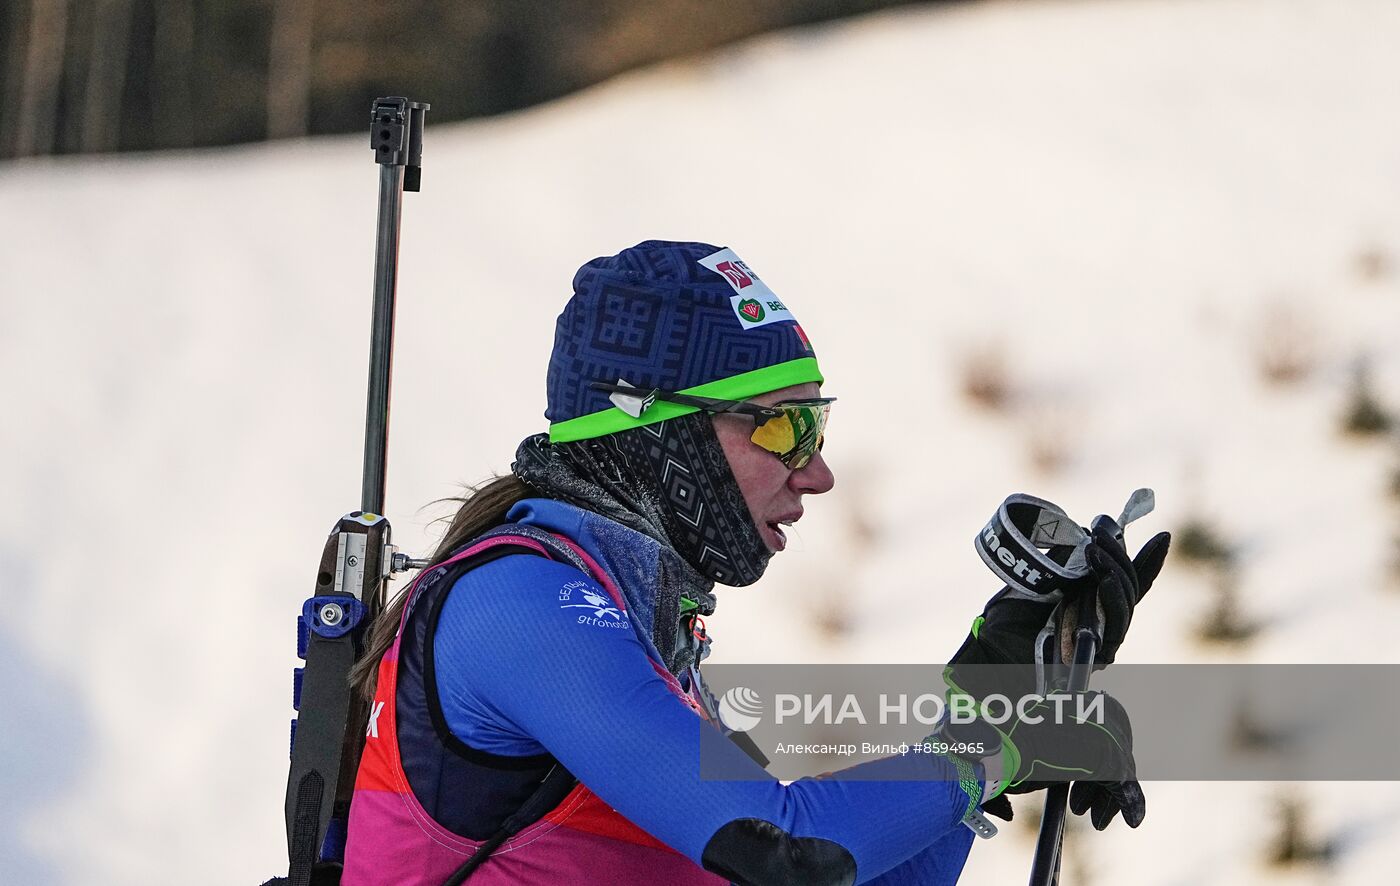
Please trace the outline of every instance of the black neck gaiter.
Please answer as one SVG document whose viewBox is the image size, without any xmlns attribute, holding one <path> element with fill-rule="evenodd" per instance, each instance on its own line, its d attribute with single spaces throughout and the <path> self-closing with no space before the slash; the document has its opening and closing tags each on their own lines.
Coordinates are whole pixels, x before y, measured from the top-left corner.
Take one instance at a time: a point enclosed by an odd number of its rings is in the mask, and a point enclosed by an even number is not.
<svg viewBox="0 0 1400 886">
<path fill-rule="evenodd" d="M 771 556 L 751 516 L 708 415 L 699 412 L 589 440 L 549 445 L 543 434 L 523 442 L 513 470 L 523 481 L 553 497 L 593 510 L 669 545 L 706 580 L 732 586 L 745 586 L 759 580 Z"/>
</svg>

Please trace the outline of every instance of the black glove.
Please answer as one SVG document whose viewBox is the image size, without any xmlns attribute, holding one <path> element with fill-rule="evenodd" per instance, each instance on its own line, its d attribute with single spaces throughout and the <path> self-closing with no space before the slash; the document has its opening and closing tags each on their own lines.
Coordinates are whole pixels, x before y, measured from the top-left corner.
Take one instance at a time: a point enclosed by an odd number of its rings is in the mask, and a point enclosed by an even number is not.
<svg viewBox="0 0 1400 886">
<path fill-rule="evenodd" d="M 1059 593 L 1034 598 L 1008 587 L 991 598 L 966 641 L 949 663 L 956 666 L 963 664 L 1031 664 L 1037 661 L 1036 646 L 1042 631 L 1052 620 L 1061 645 L 1058 656 L 1054 647 L 1042 649 L 1039 659 L 1046 662 L 1067 664 L 1072 658 L 1072 637 L 1077 626 L 1079 594 L 1096 593 L 1101 639 L 1095 664 L 1111 664 L 1128 631 L 1135 606 L 1150 589 L 1162 567 L 1170 542 L 1170 533 L 1162 532 L 1151 538 L 1130 562 L 1121 543 L 1102 527 L 1094 532 L 1085 554 L 1090 573 Z"/>
<path fill-rule="evenodd" d="M 1084 552 L 1091 571 L 1066 598 L 1061 610 L 1075 613 L 1075 618 L 1061 620 L 1060 629 L 1062 662 L 1072 661 L 1073 638 L 1077 623 L 1077 594 L 1092 592 L 1096 597 L 1100 642 L 1095 662 L 1101 665 L 1112 664 L 1127 634 L 1136 605 L 1150 589 L 1161 570 L 1170 545 L 1170 533 L 1162 532 L 1152 537 L 1131 561 L 1122 543 L 1101 526 L 1092 533 L 1092 542 Z"/>
<path fill-rule="evenodd" d="M 1052 620 L 1060 640 L 1060 665 L 1072 659 L 1073 635 L 1079 618 L 1078 593 L 1097 592 L 1096 610 L 1101 641 L 1095 663 L 1100 667 L 1113 662 L 1127 632 L 1136 605 L 1152 586 L 1163 565 L 1170 543 L 1170 534 L 1165 532 L 1153 536 L 1130 562 L 1121 542 L 1101 528 L 1085 551 L 1090 573 L 1061 595 L 1029 598 L 1006 587 L 990 600 L 967 639 L 950 662 L 947 678 L 957 687 L 979 698 L 998 691 L 1015 698 L 1035 691 L 1036 643 Z M 1145 797 L 1138 781 L 1131 777 L 1112 782 L 1076 782 L 1071 789 L 1069 804 L 1075 815 L 1090 812 L 1095 829 L 1103 830 L 1120 810 L 1131 827 L 1137 827 L 1145 815 Z M 1005 793 L 981 805 L 984 812 L 1011 822 L 1014 812 Z M 1055 663 L 1052 634 L 1046 634 L 1040 660 Z M 1128 758 L 1131 762 L 1131 730 L 1124 711 L 1122 717 Z M 968 668 L 963 665 L 1025 665 L 1021 668 Z M 1033 783 L 1020 791 L 1037 789 L 1046 785 Z M 1062 618 L 1065 611 L 1075 614 L 1073 618 Z"/>
<path fill-rule="evenodd" d="M 1073 701 L 1063 704 L 1064 721 L 1055 723 L 1056 705 L 1043 700 L 1029 710 L 1029 717 L 1042 716 L 1040 724 L 1014 717 L 1003 738 L 1003 763 L 1017 766 L 1004 793 L 1026 793 L 1041 790 L 1058 781 L 1063 782 L 1080 772 L 1093 781 L 1076 781 L 1070 792 L 1070 808 L 1076 815 L 1091 811 L 1091 820 L 1095 828 L 1102 831 L 1120 811 L 1130 827 L 1136 828 L 1145 817 L 1145 797 L 1137 780 L 1132 752 L 1132 729 L 1126 712 L 1118 701 L 1105 693 L 1085 692 L 1086 699 L 1103 698 L 1102 723 L 1074 718 L 1078 707 Z"/>
<path fill-rule="evenodd" d="M 1072 785 L 1069 800 L 1069 807 L 1074 814 L 1081 815 L 1091 810 L 1091 820 L 1096 830 L 1104 830 L 1118 811 L 1125 810 L 1125 819 L 1132 828 L 1140 824 L 1145 814 L 1145 797 L 1137 780 L 1117 783 L 1077 782 Z M 983 812 L 1009 822 L 1014 819 L 1014 811 L 1008 795 L 1004 793 L 980 805 Z"/>
<path fill-rule="evenodd" d="M 985 813 L 1002 819 L 1009 822 L 1014 819 L 1014 812 L 1009 798 L 1004 793 L 983 803 L 980 808 Z"/>
<path fill-rule="evenodd" d="M 1140 783 L 1134 779 L 1114 783 L 1092 782 L 1077 782 L 1072 785 L 1069 800 L 1069 807 L 1074 814 L 1082 815 L 1087 811 L 1091 811 L 1090 819 L 1096 830 L 1105 830 L 1116 814 L 1121 811 L 1124 819 L 1130 827 L 1137 828 L 1145 818 L 1146 802 Z"/>
</svg>

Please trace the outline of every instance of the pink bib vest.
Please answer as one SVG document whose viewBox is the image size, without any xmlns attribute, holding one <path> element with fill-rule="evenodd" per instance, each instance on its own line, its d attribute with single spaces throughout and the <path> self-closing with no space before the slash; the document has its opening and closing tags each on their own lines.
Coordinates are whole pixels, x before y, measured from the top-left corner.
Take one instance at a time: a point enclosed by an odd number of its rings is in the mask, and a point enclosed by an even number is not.
<svg viewBox="0 0 1400 886">
<path fill-rule="evenodd" d="M 342 886 L 440 886 L 483 842 L 462 837 L 434 821 L 412 791 L 400 757 L 396 713 L 398 661 L 403 629 L 421 582 L 433 569 L 419 575 L 412 586 L 398 637 L 381 661 L 366 742 L 354 788 Z M 585 883 L 662 883 L 680 886 L 723 886 L 728 880 L 710 873 L 628 821 L 580 783 L 553 810 L 500 845 L 467 879 L 469 886 L 568 886 Z M 525 536 L 496 535 L 469 546 L 443 563 L 445 567 L 502 544 L 530 548 L 549 557 L 544 545 Z M 625 611 L 625 600 L 613 581 L 584 551 L 567 539 L 554 536 L 586 562 L 591 577 L 606 590 L 618 608 Z M 704 710 L 659 663 L 651 662 L 658 675 L 703 718 Z"/>
</svg>

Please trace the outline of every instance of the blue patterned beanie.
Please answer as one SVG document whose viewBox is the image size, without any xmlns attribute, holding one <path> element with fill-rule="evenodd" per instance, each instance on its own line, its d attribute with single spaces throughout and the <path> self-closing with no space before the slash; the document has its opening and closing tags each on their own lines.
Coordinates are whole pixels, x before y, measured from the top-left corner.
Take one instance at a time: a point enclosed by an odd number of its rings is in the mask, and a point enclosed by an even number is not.
<svg viewBox="0 0 1400 886">
<path fill-rule="evenodd" d="M 573 281 L 573 295 L 558 320 L 548 372 L 546 417 L 550 422 L 550 442 L 559 443 L 590 439 L 688 414 L 696 409 L 662 401 L 655 404 L 638 420 L 612 405 L 606 393 L 589 387 L 595 380 L 728 399 L 743 399 L 796 384 L 823 381 L 810 341 L 786 306 L 733 250 L 701 243 L 648 240 L 613 256 L 594 259 L 580 268 Z"/>
</svg>

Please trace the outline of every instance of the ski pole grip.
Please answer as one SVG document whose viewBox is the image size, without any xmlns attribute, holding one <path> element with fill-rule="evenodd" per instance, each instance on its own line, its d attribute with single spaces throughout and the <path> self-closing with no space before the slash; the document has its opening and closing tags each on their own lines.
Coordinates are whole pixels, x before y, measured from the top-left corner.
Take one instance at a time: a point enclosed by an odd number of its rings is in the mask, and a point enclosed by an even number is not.
<svg viewBox="0 0 1400 886">
<path fill-rule="evenodd" d="M 1076 649 L 1079 640 L 1086 636 L 1093 641 L 1095 648 L 1103 642 L 1100 630 L 1099 604 L 1096 586 L 1085 589 L 1081 594 L 1077 602 L 1078 608 L 1075 633 Z M 1099 515 L 1090 523 L 1091 533 L 1105 528 L 1120 545 L 1123 540 L 1123 530 L 1116 521 L 1106 515 Z"/>
<path fill-rule="evenodd" d="M 1025 494 L 1016 494 L 1006 498 L 975 538 L 974 545 L 983 562 L 1008 586 L 1025 598 L 1046 597 L 1056 599 L 1065 587 L 1087 573 L 1082 549 L 1088 544 L 1088 534 L 1059 507 L 1047 501 Z"/>
<path fill-rule="evenodd" d="M 1030 886 L 1058 886 L 1061 853 L 1070 784 L 1053 784 L 1047 791 L 1030 878 Z M 1070 692 L 1082 692 L 1088 689 L 1099 642 L 1096 592 L 1088 592 L 1081 597 L 1078 610 L 1079 620 L 1074 639 L 1074 649 L 1069 682 Z M 1152 511 L 1155 506 L 1155 495 L 1150 488 L 1141 488 L 1133 493 L 1117 521 L 1103 514 L 1092 520 L 1091 529 L 1107 528 L 1117 543 L 1124 544 L 1124 526 Z"/>
<path fill-rule="evenodd" d="M 1108 533 L 1117 541 L 1122 545 L 1124 537 L 1124 529 L 1111 517 L 1102 514 L 1095 517 L 1090 526 L 1091 533 L 1100 529 L 1107 529 Z"/>
</svg>

